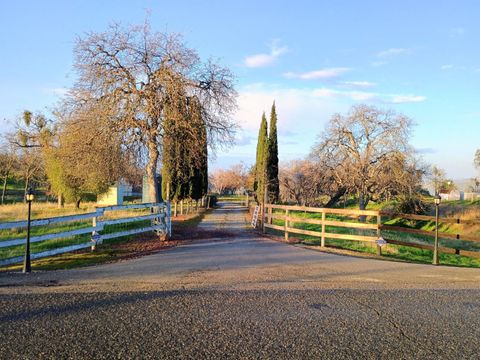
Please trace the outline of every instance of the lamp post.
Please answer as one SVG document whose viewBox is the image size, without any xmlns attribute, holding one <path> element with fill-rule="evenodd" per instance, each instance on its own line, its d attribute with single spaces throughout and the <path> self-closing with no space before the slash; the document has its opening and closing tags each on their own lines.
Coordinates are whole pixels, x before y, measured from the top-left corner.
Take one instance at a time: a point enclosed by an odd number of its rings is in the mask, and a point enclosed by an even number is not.
<svg viewBox="0 0 480 360">
<path fill-rule="evenodd" d="M 435 205 L 435 236 L 434 249 L 433 260 L 432 264 L 434 265 L 438 265 L 439 263 L 438 242 L 438 233 L 439 213 L 439 207 L 441 200 L 441 196 L 437 193 L 434 199 Z"/>
<path fill-rule="evenodd" d="M 28 210 L 27 231 L 27 235 L 25 251 L 25 255 L 23 269 L 23 273 L 30 273 L 31 271 L 30 249 L 30 234 L 31 212 L 31 204 L 34 199 L 34 194 L 31 188 L 29 188 L 25 196 L 25 198 L 28 204 Z"/>
</svg>

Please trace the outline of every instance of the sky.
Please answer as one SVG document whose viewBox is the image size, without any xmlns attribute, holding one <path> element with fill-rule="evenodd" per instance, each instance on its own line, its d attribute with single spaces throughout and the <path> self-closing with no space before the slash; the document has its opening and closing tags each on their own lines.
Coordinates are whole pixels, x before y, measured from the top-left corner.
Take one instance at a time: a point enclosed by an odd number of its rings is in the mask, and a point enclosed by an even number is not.
<svg viewBox="0 0 480 360">
<path fill-rule="evenodd" d="M 250 166 L 254 162 L 257 134 L 263 110 L 269 114 L 274 99 L 277 107 L 280 163 L 307 156 L 333 113 L 346 113 L 352 105 L 363 103 L 400 112 L 412 118 L 415 124 L 410 142 L 427 163 L 444 168 L 451 179 L 470 178 L 476 174 L 473 164 L 474 151 L 480 147 L 480 48 L 477 43 L 480 36 L 480 1 L 409 0 L 397 1 L 331 1 L 180 1 L 79 1 L 9 1 L 3 0 L 0 12 L 0 133 L 11 130 L 14 121 L 24 109 L 48 113 L 74 82 L 76 75 L 72 68 L 75 40 L 89 31 L 105 31 L 110 23 L 117 22 L 127 25 L 143 23 L 147 15 L 154 31 L 181 33 L 188 47 L 196 49 L 202 59 L 214 58 L 235 72 L 238 95 L 238 110 L 234 115 L 241 129 L 236 134 L 236 146 L 218 151 L 211 163 L 211 169 L 225 167 L 241 161 Z"/>
</svg>

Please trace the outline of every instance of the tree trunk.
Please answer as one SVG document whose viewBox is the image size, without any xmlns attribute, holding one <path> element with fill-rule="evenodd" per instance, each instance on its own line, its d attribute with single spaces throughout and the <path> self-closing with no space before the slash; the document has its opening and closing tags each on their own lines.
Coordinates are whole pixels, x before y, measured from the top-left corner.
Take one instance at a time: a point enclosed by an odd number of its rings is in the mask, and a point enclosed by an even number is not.
<svg viewBox="0 0 480 360">
<path fill-rule="evenodd" d="M 156 182 L 156 177 L 157 163 L 159 156 L 159 151 L 156 144 L 152 142 L 148 144 L 149 160 L 147 164 L 146 171 L 147 175 L 148 195 L 148 202 L 158 202 L 159 200 L 158 188 Z"/>
<path fill-rule="evenodd" d="M 59 193 L 58 196 L 57 200 L 58 208 L 63 208 L 64 206 L 64 198 L 62 193 Z"/>
<path fill-rule="evenodd" d="M 330 199 L 325 205 L 326 208 L 329 208 L 335 205 L 346 192 L 346 189 L 344 188 L 340 189 L 339 189 Z"/>
<path fill-rule="evenodd" d="M 6 176 L 5 175 L 2 189 L 1 202 L 2 206 L 4 203 L 5 196 L 6 192 L 7 183 L 8 179 L 8 176 Z"/>
<path fill-rule="evenodd" d="M 24 194 L 24 203 L 26 203 L 26 196 L 28 188 L 29 183 L 28 179 L 25 179 Z"/>
<path fill-rule="evenodd" d="M 367 205 L 368 205 L 369 200 L 368 197 L 363 194 L 360 194 L 359 197 L 359 209 L 361 210 L 365 210 Z M 364 222 L 366 221 L 366 217 L 367 216 L 363 215 L 359 217 L 359 221 Z"/>
<path fill-rule="evenodd" d="M 81 198 L 80 198 L 78 199 L 77 199 L 75 204 L 75 208 L 78 209 L 80 208 Z"/>
</svg>

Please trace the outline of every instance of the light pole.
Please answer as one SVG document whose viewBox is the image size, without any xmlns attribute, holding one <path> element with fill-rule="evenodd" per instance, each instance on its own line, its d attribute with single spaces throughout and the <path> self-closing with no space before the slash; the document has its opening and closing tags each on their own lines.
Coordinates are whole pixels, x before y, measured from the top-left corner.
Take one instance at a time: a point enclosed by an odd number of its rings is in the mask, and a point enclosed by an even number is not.
<svg viewBox="0 0 480 360">
<path fill-rule="evenodd" d="M 28 210 L 27 231 L 27 236 L 25 250 L 25 255 L 23 269 L 23 273 L 30 273 L 31 271 L 30 249 L 30 234 L 31 212 L 31 204 L 34 199 L 34 194 L 31 188 L 29 188 L 25 196 L 25 198 L 28 204 Z"/>
<path fill-rule="evenodd" d="M 438 242 L 438 235 L 439 211 L 439 207 L 441 200 L 441 196 L 437 193 L 434 199 L 435 205 L 435 236 L 434 249 L 433 260 L 432 264 L 434 265 L 438 265 L 439 263 Z"/>
</svg>

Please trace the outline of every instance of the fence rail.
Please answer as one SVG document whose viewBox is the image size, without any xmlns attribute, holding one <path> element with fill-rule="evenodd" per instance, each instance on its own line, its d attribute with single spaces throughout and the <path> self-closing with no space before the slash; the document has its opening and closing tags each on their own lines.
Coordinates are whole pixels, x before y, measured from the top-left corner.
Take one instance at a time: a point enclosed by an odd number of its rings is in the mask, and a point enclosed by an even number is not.
<svg viewBox="0 0 480 360">
<path fill-rule="evenodd" d="M 286 240 L 290 239 L 288 234 L 300 234 L 320 238 L 321 246 L 325 246 L 326 239 L 334 239 L 358 241 L 374 244 L 382 237 L 390 244 L 433 250 L 433 245 L 402 241 L 390 237 L 392 233 L 400 234 L 404 233 L 431 237 L 435 237 L 435 228 L 431 231 L 415 228 L 387 224 L 384 222 L 393 219 L 431 222 L 434 226 L 436 220 L 434 216 L 395 213 L 371 210 L 338 209 L 266 204 L 261 216 L 264 229 L 272 229 L 283 232 Z M 439 231 L 439 239 L 475 242 L 480 242 L 480 237 L 458 233 L 445 232 Z M 439 247 L 441 252 L 480 258 L 480 251 L 473 251 L 452 247 Z M 467 225 L 479 225 L 480 221 L 441 217 L 438 224 Z M 317 225 L 319 227 L 309 229 L 299 228 L 296 224 Z M 377 245 L 377 254 L 381 255 L 381 241 Z M 363 218 L 362 221 L 355 222 L 350 219 L 356 219 Z M 300 216 L 301 211 L 308 215 Z"/>
<path fill-rule="evenodd" d="M 30 237 L 30 242 L 34 243 L 57 239 L 65 238 L 87 234 L 91 234 L 91 240 L 87 242 L 56 248 L 41 252 L 31 254 L 31 259 L 36 259 L 90 247 L 94 250 L 96 245 L 100 244 L 105 240 L 152 231 L 171 236 L 171 218 L 170 203 L 150 203 L 97 207 L 95 212 L 41 219 L 31 220 L 30 227 L 36 227 L 47 226 L 51 224 L 65 223 L 92 219 L 92 226 L 87 226 L 76 229 L 45 234 Z M 131 223 L 151 220 L 151 226 L 144 227 L 109 233 L 104 233 L 105 226 Z M 116 219 L 102 219 L 106 212 L 122 211 L 140 209 L 150 210 L 150 214 L 145 215 L 125 217 Z M 0 248 L 23 246 L 26 242 L 26 238 L 15 238 L 0 241 Z M 27 221 L 16 221 L 12 222 L 0 223 L 0 230 L 5 230 L 23 228 L 27 227 Z M 17 256 L 4 259 L 0 259 L 0 266 L 17 263 L 23 261 L 23 256 Z"/>
</svg>

